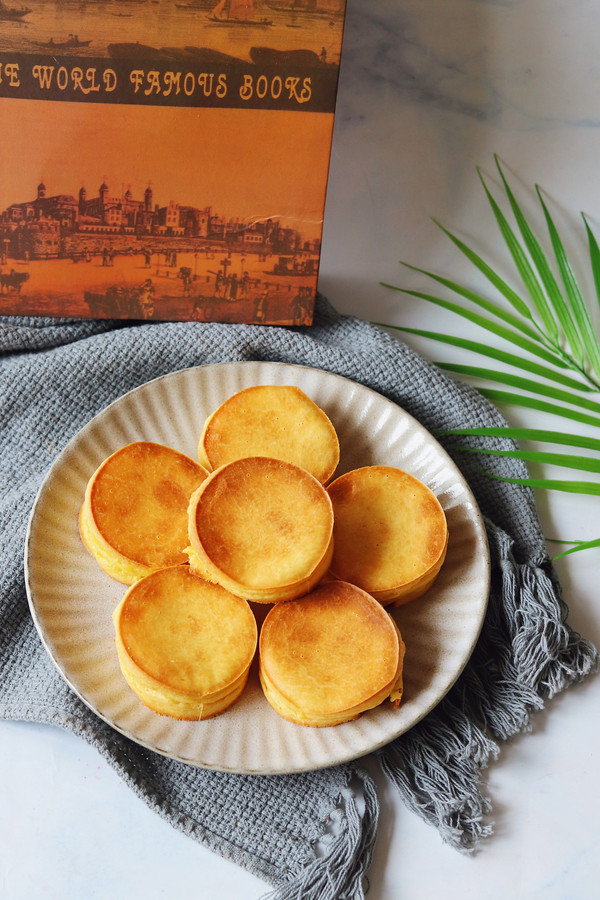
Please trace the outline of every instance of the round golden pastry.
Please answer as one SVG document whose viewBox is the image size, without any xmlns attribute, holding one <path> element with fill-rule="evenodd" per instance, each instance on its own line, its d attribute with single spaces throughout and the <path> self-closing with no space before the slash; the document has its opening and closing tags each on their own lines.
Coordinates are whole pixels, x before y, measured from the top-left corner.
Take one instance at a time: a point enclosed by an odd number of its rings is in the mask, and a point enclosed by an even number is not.
<svg viewBox="0 0 600 900">
<path fill-rule="evenodd" d="M 364 712 L 379 705 L 388 697 L 397 707 L 401 700 L 404 645 L 396 624 L 380 603 L 355 585 L 334 581 L 321 584 L 305 597 L 274 606 L 265 617 L 259 640 L 259 674 L 266 700 L 280 716 L 298 724 L 315 727 L 333 726 L 355 719 Z"/>
<path fill-rule="evenodd" d="M 333 425 L 323 410 L 319 407 L 298 387 L 286 385 L 260 385 L 244 389 L 231 396 L 216 410 L 206 420 L 199 442 L 198 452 L 200 461 L 210 471 L 235 460 L 251 456 L 261 456 L 285 460 L 306 469 L 322 483 L 329 481 L 338 465 L 340 453 L 338 437 Z"/>
<path fill-rule="evenodd" d="M 125 679 L 142 703 L 155 712 L 182 720 L 206 719 L 223 712 L 238 699 L 245 687 L 257 642 L 256 620 L 247 602 L 229 593 L 219 586 L 205 581 L 192 573 L 188 565 L 159 570 L 137 581 L 127 592 L 113 614 L 118 660 Z"/>
<path fill-rule="evenodd" d="M 357 584 L 385 605 L 393 602 L 397 607 L 423 595 L 436 580 L 446 555 L 448 539 L 446 518 L 440 503 L 431 490 L 417 478 L 397 468 L 386 466 L 368 466 L 353 470 L 338 478 L 327 487 L 334 511 L 334 550 L 331 573 L 334 577 Z"/>
<path fill-rule="evenodd" d="M 191 458 L 171 448 L 152 442 L 134 442 L 119 449 L 103 462 L 89 480 L 79 516 L 79 531 L 84 544 L 107 574 L 121 583 L 129 584 L 157 569 L 186 562 L 187 530 L 187 512 L 190 496 L 208 475 L 207 471 Z"/>
<path fill-rule="evenodd" d="M 189 509 L 189 563 L 198 574 L 251 601 L 269 603 L 292 599 L 310 591 L 327 572 L 332 558 L 333 513 L 329 496 L 319 481 L 303 469 L 290 463 L 266 457 L 248 457 L 224 465 L 211 474 L 191 497 Z"/>
</svg>

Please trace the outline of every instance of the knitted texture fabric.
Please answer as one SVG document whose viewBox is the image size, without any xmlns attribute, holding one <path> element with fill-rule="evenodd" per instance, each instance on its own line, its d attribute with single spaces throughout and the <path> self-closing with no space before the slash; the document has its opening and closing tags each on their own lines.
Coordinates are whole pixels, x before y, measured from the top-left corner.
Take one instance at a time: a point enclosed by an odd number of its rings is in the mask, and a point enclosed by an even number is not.
<svg viewBox="0 0 600 900">
<path fill-rule="evenodd" d="M 319 368 L 363 383 L 402 407 L 430 430 L 505 424 L 499 413 L 472 388 L 450 379 L 385 331 L 359 319 L 339 315 L 320 297 L 313 327 L 295 329 L 213 323 L 128 322 L 0 317 L 0 441 L 4 488 L 0 502 L 0 711 L 2 718 L 56 724 L 80 736 L 97 748 L 141 799 L 176 828 L 270 883 L 276 900 L 361 898 L 376 835 L 379 807 L 374 782 L 356 763 L 290 776 L 245 776 L 199 769 L 145 750 L 100 720 L 70 691 L 45 652 L 29 614 L 24 581 L 23 554 L 28 517 L 38 490 L 53 460 L 80 428 L 118 396 L 158 376 L 187 367 L 229 361 L 257 360 L 293 363 Z M 425 719 L 376 754 L 382 768 L 410 808 L 437 827 L 445 841 L 468 852 L 490 831 L 488 802 L 481 789 L 481 770 L 498 754 L 500 742 L 527 728 L 532 710 L 597 667 L 597 650 L 569 627 L 559 585 L 545 549 L 531 490 L 488 477 L 488 473 L 521 477 L 527 473 L 519 461 L 498 457 L 481 457 L 457 449 L 456 439 L 440 438 L 472 488 L 486 522 L 492 565 L 491 593 L 485 622 L 475 652 L 455 686 Z M 494 438 L 491 446 L 511 447 L 510 441 Z M 333 814 L 338 827 L 331 834 L 327 828 Z M 314 848 L 321 838 L 324 846 L 317 855 Z"/>
</svg>

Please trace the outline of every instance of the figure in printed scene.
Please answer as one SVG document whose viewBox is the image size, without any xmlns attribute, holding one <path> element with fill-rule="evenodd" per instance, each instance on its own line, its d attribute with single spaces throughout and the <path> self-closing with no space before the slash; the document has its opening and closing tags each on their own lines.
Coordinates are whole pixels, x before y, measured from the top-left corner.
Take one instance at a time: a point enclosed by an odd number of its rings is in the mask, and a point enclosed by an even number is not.
<svg viewBox="0 0 600 900">
<path fill-rule="evenodd" d="M 144 281 L 139 290 L 138 297 L 138 303 L 140 310 L 141 318 L 145 319 L 150 318 L 154 315 L 155 307 L 155 291 L 152 280 L 149 278 Z"/>
</svg>

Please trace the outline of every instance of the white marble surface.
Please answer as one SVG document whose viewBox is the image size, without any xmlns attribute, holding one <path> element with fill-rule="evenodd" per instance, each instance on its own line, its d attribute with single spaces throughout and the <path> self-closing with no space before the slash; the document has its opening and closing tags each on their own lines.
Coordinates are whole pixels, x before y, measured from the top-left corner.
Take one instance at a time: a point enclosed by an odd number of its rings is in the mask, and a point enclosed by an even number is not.
<svg viewBox="0 0 600 900">
<path fill-rule="evenodd" d="M 576 262 L 586 263 L 580 210 L 600 224 L 600 187 L 597 164 L 600 154 L 600 9 L 586 0 L 349 0 L 324 240 L 321 286 L 338 310 L 389 323 L 456 332 L 456 319 L 380 286 L 381 281 L 424 288 L 423 278 L 399 267 L 399 259 L 477 285 L 467 265 L 429 219 L 433 215 L 508 269 L 474 168 L 479 164 L 495 183 L 493 153 L 500 154 L 525 200 L 535 207 L 531 186 L 538 181 L 546 190 Z M 426 900 L 443 895 L 447 900 L 577 900 L 597 896 L 600 852 L 598 801 L 600 794 L 600 679 L 596 677 L 556 698 L 532 718 L 532 731 L 503 747 L 499 760 L 486 772 L 486 789 L 494 805 L 495 833 L 474 857 L 463 856 L 442 844 L 436 832 L 410 813 L 378 775 L 383 812 L 375 858 L 370 874 L 370 900 Z M 9 900 L 108 900 L 121 895 L 134 900 L 182 900 L 187 897 L 260 898 L 267 885 L 208 852 L 149 812 L 97 753 L 72 736 L 51 728 L 21 723 L 0 723 L 0 896 Z M 558 563 L 573 626 L 600 646 L 600 608 L 597 592 L 600 549 Z M 539 509 L 546 535 L 582 538 L 600 535 L 599 501 L 554 493 L 539 496 Z M 431 358 L 441 358 L 441 349 L 414 339 L 410 343 Z M 511 421 L 549 424 L 513 410 Z M 476 329 L 462 325 L 461 332 L 477 339 Z M 583 284 L 590 289 L 592 280 L 584 266 Z"/>
</svg>

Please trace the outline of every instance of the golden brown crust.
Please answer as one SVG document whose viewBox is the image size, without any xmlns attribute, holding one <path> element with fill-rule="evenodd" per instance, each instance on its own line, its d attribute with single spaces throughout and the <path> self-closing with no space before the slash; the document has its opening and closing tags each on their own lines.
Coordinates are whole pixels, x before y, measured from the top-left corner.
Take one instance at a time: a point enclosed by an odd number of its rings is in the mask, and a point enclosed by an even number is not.
<svg viewBox="0 0 600 900">
<path fill-rule="evenodd" d="M 190 562 L 202 575 L 251 600 L 266 602 L 288 599 L 308 592 L 327 570 L 332 553 L 333 514 L 330 500 L 323 486 L 308 472 L 290 463 L 263 457 L 252 457 L 231 462 L 212 473 L 192 496 L 189 508 L 189 540 L 191 545 Z"/>
<path fill-rule="evenodd" d="M 128 590 L 113 616 L 119 662 L 124 676 L 143 703 L 153 710 L 176 718 L 197 719 L 215 715 L 227 708 L 235 701 L 244 688 L 257 643 L 257 623 L 247 602 L 196 576 L 186 565 L 159 570 L 140 580 Z"/>
<path fill-rule="evenodd" d="M 339 442 L 333 425 L 325 413 L 299 387 L 284 385 L 260 385 L 241 390 L 226 400 L 206 421 L 199 443 L 199 458 L 201 463 L 212 470 L 237 459 L 252 456 L 263 456 L 290 462 L 307 470 L 322 483 L 326 483 L 333 475 L 339 461 Z"/>
<path fill-rule="evenodd" d="M 264 621 L 260 637 L 260 676 L 266 698 L 280 715 L 301 724 L 317 726 L 334 725 L 355 718 L 367 709 L 372 708 L 397 691 L 401 680 L 403 645 L 395 623 L 379 603 L 355 585 L 342 582 L 330 582 L 320 585 L 306 597 L 273 607 Z"/>
<path fill-rule="evenodd" d="M 128 584 L 156 569 L 186 562 L 185 549 L 187 542 L 187 509 L 190 496 L 209 473 L 194 460 L 171 448 L 151 442 L 135 442 L 119 449 L 104 461 L 89 480 L 79 520 L 80 533 L 85 546 L 107 573 L 121 582 Z"/>
<path fill-rule="evenodd" d="M 328 490 L 334 508 L 334 550 L 331 572 L 337 578 L 357 584 L 384 604 L 392 602 L 403 603 L 422 595 L 433 583 L 445 558 L 448 540 L 446 519 L 441 505 L 429 488 L 413 476 L 396 468 L 385 466 L 370 466 L 350 471 L 330 484 Z"/>
</svg>

